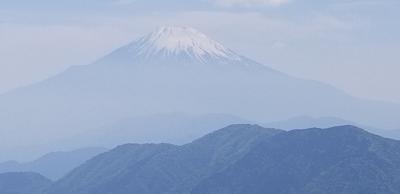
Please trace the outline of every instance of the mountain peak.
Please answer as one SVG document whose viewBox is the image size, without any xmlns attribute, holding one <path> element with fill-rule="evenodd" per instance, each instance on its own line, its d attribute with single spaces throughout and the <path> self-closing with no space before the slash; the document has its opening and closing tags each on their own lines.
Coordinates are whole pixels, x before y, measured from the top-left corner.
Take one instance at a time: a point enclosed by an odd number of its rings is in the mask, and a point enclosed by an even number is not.
<svg viewBox="0 0 400 194">
<path fill-rule="evenodd" d="M 208 37 L 203 33 L 191 27 L 170 26 L 161 27 L 129 44 L 114 51 L 97 62 L 97 64 L 113 65 L 118 64 L 122 65 L 171 66 L 180 67 L 184 66 L 189 67 L 218 69 L 225 69 L 229 68 L 236 69 L 258 69 L 262 69 L 275 72 L 275 71 L 252 60 L 238 54 L 212 39 Z"/>
<path fill-rule="evenodd" d="M 140 57 L 149 58 L 153 58 L 154 56 L 173 57 L 182 57 L 199 60 L 199 61 L 204 62 L 217 59 L 241 61 L 241 57 L 229 49 L 226 48 L 221 44 L 209 38 L 204 34 L 193 28 L 189 27 L 171 26 L 162 27 L 147 35 L 137 41 L 130 46 L 133 51 L 137 53 Z"/>
</svg>

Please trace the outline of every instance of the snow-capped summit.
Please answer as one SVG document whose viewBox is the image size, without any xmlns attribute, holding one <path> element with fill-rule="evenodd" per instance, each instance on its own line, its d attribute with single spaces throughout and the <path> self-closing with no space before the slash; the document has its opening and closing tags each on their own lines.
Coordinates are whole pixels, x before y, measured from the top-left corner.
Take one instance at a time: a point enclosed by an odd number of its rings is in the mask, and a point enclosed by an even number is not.
<svg viewBox="0 0 400 194">
<path fill-rule="evenodd" d="M 139 64 L 143 65 L 158 64 L 166 65 L 171 64 L 177 65 L 182 64 L 207 64 L 215 66 L 247 66 L 256 64 L 254 62 L 237 54 L 216 41 L 212 40 L 204 34 L 193 28 L 172 26 L 173 27 L 162 27 L 147 35 L 119 49 L 107 56 L 101 61 L 108 61 L 108 63 L 113 64 L 117 62 L 125 64 Z"/>
<path fill-rule="evenodd" d="M 132 50 L 136 51 L 138 55 L 148 57 L 161 56 L 165 57 L 178 56 L 184 56 L 193 58 L 205 62 L 211 59 L 219 59 L 240 60 L 241 57 L 217 42 L 209 38 L 204 34 L 193 28 L 173 26 L 171 27 L 162 27 L 137 41 L 131 46 Z"/>
<path fill-rule="evenodd" d="M 247 68 L 252 67 L 268 69 L 264 66 L 247 58 L 237 54 L 233 51 L 225 47 L 221 44 L 213 40 L 194 28 L 188 27 L 171 26 L 169 27 L 162 27 L 135 41 L 117 50 L 100 60 L 101 63 L 116 65 L 118 64 L 134 66 L 132 65 L 148 66 L 152 65 L 171 66 L 183 66 L 181 65 L 189 66 L 198 65 L 195 67 L 230 68 L 234 67 L 241 68 Z"/>
</svg>

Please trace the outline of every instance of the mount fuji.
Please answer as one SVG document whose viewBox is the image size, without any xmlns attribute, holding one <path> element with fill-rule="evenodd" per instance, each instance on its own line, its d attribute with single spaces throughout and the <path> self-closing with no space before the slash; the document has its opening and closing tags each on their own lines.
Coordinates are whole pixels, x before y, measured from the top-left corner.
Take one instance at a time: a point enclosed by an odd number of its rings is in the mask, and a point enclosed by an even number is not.
<svg viewBox="0 0 400 194">
<path fill-rule="evenodd" d="M 144 65 L 184 65 L 195 64 L 203 66 L 211 65 L 215 67 L 222 68 L 225 66 L 227 68 L 248 66 L 252 66 L 256 67 L 261 65 L 244 57 L 237 54 L 233 51 L 225 47 L 219 43 L 209 38 L 204 34 L 192 28 L 186 27 L 162 27 L 146 36 L 145 36 L 134 42 L 117 50 L 110 55 L 100 60 L 99 63 L 114 64 L 117 62 L 131 65 L 135 64 Z"/>
<path fill-rule="evenodd" d="M 164 27 L 117 50 L 89 65 L 72 67 L 57 75 L 41 82 L 0 95 L 0 135 L 3 139 L 0 143 L 0 159 L 8 159 L 29 147 L 36 150 L 45 145 L 46 149 L 56 149 L 66 145 L 59 145 L 58 141 L 78 135 L 84 131 L 93 130 L 106 126 L 125 118 L 158 114 L 183 113 L 199 115 L 220 113 L 235 115 L 247 120 L 260 121 L 282 120 L 300 115 L 337 117 L 363 124 L 383 128 L 400 128 L 400 105 L 366 100 L 353 97 L 338 89 L 323 83 L 295 78 L 270 68 L 238 54 L 194 29 L 186 27 Z M 148 143 L 161 134 L 148 134 Z M 96 139 L 87 136 L 87 141 L 96 144 Z M 161 135 L 175 136 L 174 130 Z"/>
</svg>

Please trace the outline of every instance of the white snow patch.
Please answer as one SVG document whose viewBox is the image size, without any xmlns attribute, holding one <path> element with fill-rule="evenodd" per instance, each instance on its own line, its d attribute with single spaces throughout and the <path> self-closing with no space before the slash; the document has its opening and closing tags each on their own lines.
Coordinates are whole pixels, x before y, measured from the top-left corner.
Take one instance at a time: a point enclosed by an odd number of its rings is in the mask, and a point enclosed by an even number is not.
<svg viewBox="0 0 400 194">
<path fill-rule="evenodd" d="M 209 38 L 204 34 L 192 28 L 188 27 L 163 27 L 144 37 L 137 42 L 139 45 L 140 55 L 144 55 L 148 57 L 161 54 L 166 56 L 186 54 L 199 60 L 204 61 L 211 59 L 218 59 L 222 58 L 232 60 L 241 60 L 241 57 L 229 49 L 225 48 L 224 46 L 217 42 Z"/>
</svg>

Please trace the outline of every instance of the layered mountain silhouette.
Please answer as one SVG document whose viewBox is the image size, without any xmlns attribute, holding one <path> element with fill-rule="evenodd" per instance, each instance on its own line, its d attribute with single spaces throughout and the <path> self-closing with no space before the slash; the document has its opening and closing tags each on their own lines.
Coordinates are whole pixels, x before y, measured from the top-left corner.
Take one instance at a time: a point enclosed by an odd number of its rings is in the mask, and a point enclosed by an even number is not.
<svg viewBox="0 0 400 194">
<path fill-rule="evenodd" d="M 51 185 L 51 181 L 48 179 L 39 174 L 35 173 L 25 172 L 20 172 L 16 173 L 6 173 L 0 174 L 0 193 L 5 194 L 43 194 L 45 189 L 46 189 Z"/>
<path fill-rule="evenodd" d="M 0 193 L 35 194 L 87 194 L 170 193 L 214 194 L 227 193 L 244 194 L 271 193 L 350 193 L 382 193 L 395 194 L 400 192 L 400 141 L 384 138 L 350 125 L 322 129 L 316 128 L 286 131 L 264 128 L 257 125 L 232 125 L 209 134 L 190 143 L 180 146 L 169 144 L 126 144 L 94 157 L 75 169 L 59 180 L 53 183 L 39 174 L 26 172 L 0 174 Z"/>
<path fill-rule="evenodd" d="M 109 147 L 114 147 L 123 143 L 131 142 L 140 143 L 155 143 L 172 142 L 179 145 L 186 144 L 215 130 L 232 124 L 247 123 L 251 123 L 253 122 L 231 115 L 221 114 L 192 115 L 181 113 L 175 113 L 171 114 L 160 114 L 148 116 L 132 117 L 122 119 L 108 125 L 103 126 L 94 130 L 89 131 L 73 137 L 70 141 L 76 142 L 85 146 L 93 145 L 93 142 L 88 141 L 87 136 L 95 140 L 96 140 L 96 146 Z M 67 140 L 66 145 L 69 140 Z"/>
<path fill-rule="evenodd" d="M 255 193 L 364 193 L 400 193 L 400 141 L 393 140 L 374 135 L 354 126 L 343 126 L 324 129 L 316 128 L 287 131 L 265 128 L 255 125 L 232 125 L 205 136 L 188 144 L 180 146 L 168 144 L 127 144 L 95 157 L 79 167 L 46 189 L 46 194 L 90 194 L 94 193 L 98 194 L 161 193 L 199 193 L 203 194 L 232 193 L 242 194 Z"/>
<path fill-rule="evenodd" d="M 262 126 L 270 128 L 276 128 L 286 130 L 300 129 L 311 128 L 328 128 L 336 126 L 349 125 L 357 126 L 362 128 L 372 133 L 385 137 L 395 139 L 400 139 L 400 130 L 378 129 L 370 126 L 366 126 L 361 124 L 346 120 L 334 117 L 318 117 L 302 116 L 298 116 L 284 120 L 264 123 L 261 123 Z"/>
<path fill-rule="evenodd" d="M 299 115 L 322 116 L 332 116 L 380 128 L 399 128 L 400 105 L 364 100 L 353 97 L 335 88 L 323 83 L 295 78 L 272 69 L 240 55 L 218 43 L 197 30 L 186 27 L 164 27 L 140 39 L 117 50 L 89 65 L 73 67 L 53 77 L 36 84 L 14 90 L 0 96 L 0 135 L 5 138 L 0 143 L 0 161 L 16 157 L 17 153 L 39 144 L 51 150 L 56 150 L 61 139 L 71 138 L 87 130 L 93 130 L 109 125 L 127 117 L 131 117 L 180 112 L 191 114 L 203 114 L 224 113 L 236 115 L 244 119 L 257 121 L 280 120 Z M 150 142 L 157 134 L 145 138 Z M 174 134 L 170 132 L 170 139 L 174 139 Z M 87 136 L 87 142 L 95 141 Z"/>
<path fill-rule="evenodd" d="M 259 126 L 245 125 L 234 125 L 210 134 L 191 143 L 181 146 L 176 146 L 168 144 L 148 144 L 142 145 L 130 144 L 118 147 L 110 152 L 100 155 L 94 158 L 75 170 L 59 181 L 50 189 L 50 193 L 74 193 L 78 194 L 85 193 L 187 193 L 204 178 L 209 176 L 216 171 L 222 170 L 228 165 L 233 163 L 245 154 L 261 136 L 270 136 L 280 132 L 280 130 L 265 129 Z"/>
<path fill-rule="evenodd" d="M 35 160 L 30 162 L 20 163 L 15 161 L 11 161 L 0 163 L 0 173 L 11 172 L 35 172 L 40 174 L 52 180 L 56 180 L 64 176 L 70 171 L 83 163 L 87 160 L 97 155 L 106 151 L 108 149 L 102 148 L 96 148 L 84 148 L 76 150 L 65 152 L 53 152 L 45 155 Z"/>
<path fill-rule="evenodd" d="M 225 193 L 229 194 L 238 193 L 326 193 L 400 193 L 399 181 L 400 173 L 399 167 L 400 151 L 399 153 L 400 142 L 379 137 L 368 133 L 359 128 L 351 126 L 344 126 L 325 129 L 296 130 L 286 133 L 282 133 L 272 138 L 266 139 L 253 149 L 247 155 L 230 167 L 205 179 L 193 189 L 191 193 Z"/>
<path fill-rule="evenodd" d="M 286 130 L 300 129 L 311 128 L 331 128 L 329 127 L 348 125 L 361 126 L 358 124 L 353 122 L 338 118 L 332 117 L 318 117 L 302 116 L 299 116 L 291 118 L 284 120 L 265 123 L 260 124 L 265 127 L 276 128 Z"/>
</svg>

